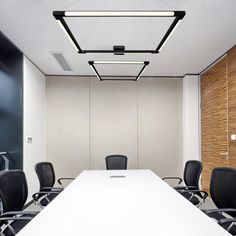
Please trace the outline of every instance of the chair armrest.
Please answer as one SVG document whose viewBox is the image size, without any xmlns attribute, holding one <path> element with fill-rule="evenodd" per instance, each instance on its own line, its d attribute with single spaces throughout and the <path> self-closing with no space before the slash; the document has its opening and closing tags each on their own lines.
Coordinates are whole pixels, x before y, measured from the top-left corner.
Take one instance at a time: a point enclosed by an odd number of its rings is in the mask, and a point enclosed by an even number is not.
<svg viewBox="0 0 236 236">
<path fill-rule="evenodd" d="M 223 218 L 225 219 L 220 219 L 218 222 L 219 225 L 225 228 L 226 228 L 227 231 L 232 234 L 230 231 L 233 226 L 235 226 L 236 220 L 235 218 Z M 223 224 L 228 224 L 227 227 L 227 228 L 223 226 L 225 225 Z"/>
<path fill-rule="evenodd" d="M 0 217 L 0 223 L 1 221 L 0 225 L 4 224 L 5 223 L 6 225 L 6 221 L 24 220 L 29 220 L 29 221 L 35 217 L 38 213 L 39 212 L 35 212 L 31 211 L 30 212 L 26 211 L 10 211 L 12 212 L 7 212 L 2 214 Z M 0 231 L 1 233 L 1 229 Z"/>
<path fill-rule="evenodd" d="M 197 194 L 200 198 L 201 195 L 201 198 L 205 200 L 207 198 L 208 194 L 206 191 L 200 190 L 181 190 L 178 192 L 182 193 L 186 193 L 184 192 L 188 193 L 192 193 L 193 195 Z"/>
<path fill-rule="evenodd" d="M 189 193 L 190 195 L 188 199 L 185 195 L 184 197 L 188 200 L 193 203 L 192 201 L 191 201 L 193 197 L 197 197 L 199 201 L 199 203 L 193 205 L 196 205 L 198 208 L 204 201 L 205 203 L 205 199 L 208 197 L 208 193 L 206 191 L 200 190 L 180 190 L 178 191 L 180 194 Z"/>
<path fill-rule="evenodd" d="M 14 217 L 0 217 L 0 222 L 3 221 L 8 221 L 23 220 L 28 220 L 29 221 L 33 219 L 33 217 L 27 216 L 20 216 L 16 217 L 12 216 Z"/>
<path fill-rule="evenodd" d="M 32 197 L 36 205 L 40 206 L 43 210 L 44 207 L 52 201 L 53 200 L 49 198 L 53 195 L 57 195 L 55 197 L 59 194 L 62 192 L 61 191 L 57 192 L 59 191 L 41 191 L 36 193 L 32 195 Z M 47 203 L 47 204 L 43 204 L 41 203 L 45 200 Z"/>
<path fill-rule="evenodd" d="M 199 190 L 197 187 L 193 186 L 178 186 L 173 188 L 178 191 L 181 190 Z"/>
<path fill-rule="evenodd" d="M 183 179 L 182 181 L 182 178 L 178 177 L 163 177 L 162 180 L 169 180 L 167 179 L 172 180 L 179 180 L 178 184 L 182 183 Z"/>
<path fill-rule="evenodd" d="M 53 194 L 57 195 L 62 191 L 57 192 L 59 191 L 39 191 L 41 192 L 34 193 L 32 196 L 32 197 L 35 202 L 38 202 L 39 199 L 47 196 L 48 195 Z"/>
<path fill-rule="evenodd" d="M 203 212 L 207 214 L 214 213 L 221 213 L 226 212 L 224 213 L 231 212 L 236 212 L 236 209 L 232 208 L 221 208 L 219 209 L 212 209 L 202 210 Z"/>
<path fill-rule="evenodd" d="M 11 233 L 11 235 L 15 235 L 18 233 L 16 232 L 14 227 L 12 227 L 11 223 L 17 221 L 27 221 L 27 223 L 31 221 L 32 220 L 34 216 L 33 215 L 31 216 L 25 216 L 19 215 L 19 216 L 17 215 L 13 216 L 9 217 L 11 216 L 5 216 L 5 215 L 0 217 L 0 227 L 1 227 L 0 231 L 0 235 L 5 235 L 4 233 L 6 229 L 9 229 Z M 2 230 L 3 227 L 3 232 Z M 19 233 L 19 228 L 18 231 Z"/>
<path fill-rule="evenodd" d="M 234 218 L 223 218 L 225 219 L 220 219 L 218 222 L 219 225 L 225 228 L 224 225 L 225 224 L 229 224 L 227 228 L 226 229 L 230 234 L 230 231 L 233 225 L 235 225 L 236 221 L 236 219 Z"/>
<path fill-rule="evenodd" d="M 67 180 L 74 180 L 76 178 L 60 178 L 56 181 L 62 186 L 62 181 Z"/>
<path fill-rule="evenodd" d="M 0 218 L 2 217 L 6 217 L 10 216 L 8 217 L 15 215 L 30 215 L 35 216 L 40 212 L 32 211 L 8 211 L 10 212 L 6 212 L 1 215 Z"/>
<path fill-rule="evenodd" d="M 40 191 L 40 192 L 43 191 L 49 191 L 47 192 L 52 191 L 59 191 L 57 192 L 63 191 L 63 188 L 61 187 L 43 187 L 45 188 L 41 188 Z"/>
<path fill-rule="evenodd" d="M 222 225 L 228 223 L 236 223 L 236 219 L 234 218 L 223 218 L 225 219 L 220 219 L 218 222 L 219 225 Z"/>
</svg>

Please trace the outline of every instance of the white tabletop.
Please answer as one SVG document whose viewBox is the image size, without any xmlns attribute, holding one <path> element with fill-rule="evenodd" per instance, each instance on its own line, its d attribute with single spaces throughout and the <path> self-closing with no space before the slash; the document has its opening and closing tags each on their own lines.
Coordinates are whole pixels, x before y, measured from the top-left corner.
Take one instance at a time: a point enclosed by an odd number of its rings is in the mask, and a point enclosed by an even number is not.
<svg viewBox="0 0 236 236">
<path fill-rule="evenodd" d="M 63 236 L 67 235 L 74 236 L 156 236 L 174 235 L 189 236 L 209 235 L 210 236 L 225 236 L 230 235 L 215 222 L 209 218 L 196 207 L 189 202 L 152 172 L 149 170 L 128 170 L 124 171 L 85 171 L 80 175 L 51 203 L 45 208 L 24 228 L 16 235 L 21 236 Z M 109 176 L 118 176 L 126 176 L 119 178 Z"/>
</svg>

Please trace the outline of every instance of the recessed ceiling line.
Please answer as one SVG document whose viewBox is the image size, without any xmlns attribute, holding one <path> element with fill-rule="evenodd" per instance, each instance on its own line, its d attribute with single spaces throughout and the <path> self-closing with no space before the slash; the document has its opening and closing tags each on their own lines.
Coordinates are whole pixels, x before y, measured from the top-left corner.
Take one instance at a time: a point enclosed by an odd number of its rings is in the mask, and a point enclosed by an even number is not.
<svg viewBox="0 0 236 236">
<path fill-rule="evenodd" d="M 88 32 L 83 41 L 83 43 L 87 42 L 88 39 L 92 31 L 97 24 L 101 18 L 97 17 L 99 18 L 94 19 L 94 21 L 89 30 L 88 31 Z M 111 0 L 107 0 L 103 7 L 102 6 L 103 11 Z"/>
<path fill-rule="evenodd" d="M 139 20 L 143 26 L 144 30 L 148 33 L 146 34 L 149 35 L 150 39 L 151 42 L 152 40 L 152 43 L 155 43 L 155 41 L 150 32 L 146 26 L 146 25 L 142 18 L 139 18 Z M 129 0 L 134 10 L 136 10 L 135 6 L 132 0 Z"/>
<path fill-rule="evenodd" d="M 79 2 L 80 1 L 82 0 L 75 0 L 77 1 L 73 1 L 73 2 L 66 5 L 61 9 L 65 9 L 72 6 L 73 5 Z"/>
<path fill-rule="evenodd" d="M 156 0 L 159 2 L 163 4 L 163 5 L 167 5 L 165 6 L 172 8 L 170 9 L 175 9 L 177 8 L 172 5 L 170 5 L 170 4 L 165 2 L 161 0 Z"/>
</svg>

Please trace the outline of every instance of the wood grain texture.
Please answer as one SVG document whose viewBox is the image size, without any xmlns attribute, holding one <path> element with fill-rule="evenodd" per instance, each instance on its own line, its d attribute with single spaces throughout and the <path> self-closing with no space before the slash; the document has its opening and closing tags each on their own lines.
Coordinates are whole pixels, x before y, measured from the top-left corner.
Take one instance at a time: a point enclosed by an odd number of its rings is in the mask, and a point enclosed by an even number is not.
<svg viewBox="0 0 236 236">
<path fill-rule="evenodd" d="M 201 155 L 204 166 L 202 176 L 202 189 L 209 191 L 209 185 L 212 169 L 218 166 L 228 166 L 228 161 L 220 154 L 228 152 L 228 131 L 228 121 L 227 114 L 228 104 L 226 66 L 227 60 L 228 59 L 224 58 L 216 64 L 201 76 Z"/>
<path fill-rule="evenodd" d="M 230 139 L 231 134 L 236 134 L 236 46 L 228 53 L 227 58 L 227 67 L 228 87 L 228 124 L 229 146 L 229 165 L 232 167 L 236 167 L 236 141 L 231 141 L 231 137 Z"/>
</svg>

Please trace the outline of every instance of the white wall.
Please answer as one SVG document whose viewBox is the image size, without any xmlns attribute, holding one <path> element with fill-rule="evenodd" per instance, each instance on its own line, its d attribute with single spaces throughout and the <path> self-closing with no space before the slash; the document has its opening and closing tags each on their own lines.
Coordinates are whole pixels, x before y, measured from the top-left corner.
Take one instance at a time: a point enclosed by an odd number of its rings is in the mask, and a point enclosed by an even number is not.
<svg viewBox="0 0 236 236">
<path fill-rule="evenodd" d="M 183 162 L 182 148 L 182 79 L 147 79 L 140 80 L 139 86 L 138 105 L 139 112 L 138 116 L 139 130 L 138 142 L 139 152 L 139 168 L 146 168 L 151 169 L 160 176 L 182 176 L 182 160 Z"/>
<path fill-rule="evenodd" d="M 53 162 L 58 177 L 75 176 L 85 169 L 105 169 L 104 156 L 113 153 L 123 153 L 129 156 L 129 168 L 149 168 L 161 176 L 168 175 L 181 175 L 184 163 L 190 159 L 199 159 L 199 99 L 198 76 L 185 76 L 183 80 L 179 79 L 142 79 L 136 83 L 130 82 L 100 82 L 93 78 L 61 77 L 47 77 L 47 105 L 45 98 L 45 77 L 28 59 L 24 57 L 24 170 L 26 174 L 29 187 L 29 200 L 33 192 L 38 191 L 39 187 L 38 180 L 33 167 L 37 162 L 46 160 L 47 153 L 47 160 Z M 47 151 L 46 150 L 46 133 L 45 128 L 46 108 L 47 106 Z M 32 145 L 26 142 L 27 136 L 33 136 Z"/>
<path fill-rule="evenodd" d="M 90 115 L 91 123 L 91 169 L 104 169 L 104 157 L 110 154 L 123 154 L 128 156 L 128 168 L 137 169 L 137 83 L 131 82 L 106 81 L 102 82 L 95 79 L 91 79 L 91 117 Z"/>
<path fill-rule="evenodd" d="M 162 176 L 167 175 L 182 175 L 182 79 L 142 79 L 137 82 L 117 82 L 112 81 L 100 82 L 95 78 L 61 77 L 48 77 L 47 79 L 47 160 L 52 161 L 59 176 L 75 176 L 80 173 L 83 169 L 105 169 L 104 157 L 109 154 L 119 153 L 128 155 L 129 159 L 129 168 L 150 168 L 158 174 Z"/>
<path fill-rule="evenodd" d="M 89 111 L 90 113 L 89 96 L 89 79 L 78 79 L 74 77 L 51 77 L 46 79 L 47 89 L 47 149 L 47 161 L 52 162 L 55 169 L 56 175 L 57 178 L 64 177 L 76 177 L 83 169 L 89 169 L 89 155 L 90 151 L 89 134 Z"/>
<path fill-rule="evenodd" d="M 187 161 L 191 159 L 198 160 L 200 160 L 200 156 L 199 133 L 199 77 L 194 75 L 186 75 L 183 79 L 183 164 Z"/>
<path fill-rule="evenodd" d="M 34 165 L 38 162 L 46 160 L 46 143 L 45 136 L 46 132 L 45 125 L 45 117 L 46 113 L 45 106 L 46 99 L 45 82 L 45 77 L 25 56 L 24 59 L 24 110 L 24 134 L 23 147 L 24 151 L 23 166 L 24 171 L 26 175 L 29 191 L 28 200 L 32 200 L 32 193 L 39 191 L 39 184 L 38 179 L 34 170 Z M 32 137 L 32 143 L 27 143 L 27 139 L 28 135 Z"/>
</svg>

